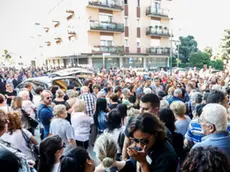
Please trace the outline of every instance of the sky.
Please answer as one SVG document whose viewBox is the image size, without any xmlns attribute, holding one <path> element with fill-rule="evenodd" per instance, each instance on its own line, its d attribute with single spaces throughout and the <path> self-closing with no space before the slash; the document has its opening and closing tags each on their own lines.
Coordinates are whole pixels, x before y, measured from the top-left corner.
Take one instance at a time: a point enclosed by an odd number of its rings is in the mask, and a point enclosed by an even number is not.
<svg viewBox="0 0 230 172">
<path fill-rule="evenodd" d="M 228 20 L 228 13 L 230 4 L 230 0 L 221 0 L 217 1 L 213 0 L 172 0 L 172 7 L 170 15 L 174 18 L 171 24 L 175 36 L 186 36 L 190 34 L 194 36 L 198 43 L 199 48 L 202 49 L 207 46 L 211 46 L 217 52 L 225 29 L 230 27 L 230 20 Z M 63 0 L 0 0 L 0 54 L 2 54 L 4 49 L 8 49 L 13 55 L 27 57 L 33 53 L 34 49 L 33 47 L 36 42 L 30 38 L 34 33 L 35 27 L 34 23 L 42 21 L 45 17 L 49 11 L 54 5 Z"/>
</svg>

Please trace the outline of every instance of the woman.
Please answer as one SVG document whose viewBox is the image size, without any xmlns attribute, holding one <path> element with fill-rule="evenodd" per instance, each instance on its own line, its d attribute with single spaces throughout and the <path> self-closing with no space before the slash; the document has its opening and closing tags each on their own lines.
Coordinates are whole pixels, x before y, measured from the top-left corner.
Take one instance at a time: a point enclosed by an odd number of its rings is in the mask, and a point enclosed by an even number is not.
<svg viewBox="0 0 230 172">
<path fill-rule="evenodd" d="M 130 94 L 130 92 L 128 88 L 124 88 L 123 90 L 122 88 L 122 96 L 123 94 L 122 104 L 126 105 L 128 107 L 132 106 L 132 105 L 129 100 Z"/>
<path fill-rule="evenodd" d="M 97 167 L 96 166 L 95 172 L 114 171 L 127 172 L 125 171 L 131 172 L 135 172 L 136 170 L 132 162 L 130 161 L 116 161 L 117 151 L 117 143 L 114 139 L 113 136 L 107 133 L 108 134 L 104 134 L 100 135 L 98 139 L 96 140 L 94 150 L 95 151 L 97 156 L 101 162 Z"/>
<path fill-rule="evenodd" d="M 80 147 L 77 147 L 72 149 L 67 153 L 69 154 L 64 155 L 61 159 L 60 172 L 94 172 L 95 167 L 95 163 L 94 163 L 93 159 L 91 159 L 87 151 L 84 149 Z"/>
<path fill-rule="evenodd" d="M 62 140 L 58 135 L 54 135 L 54 136 L 47 137 L 47 138 L 43 140 L 40 144 L 40 159 L 39 163 L 38 172 L 59 172 L 60 166 L 60 158 L 64 152 L 65 144 Z"/>
<path fill-rule="evenodd" d="M 64 99 L 65 94 L 64 91 L 63 91 L 60 89 L 57 90 L 55 96 L 56 94 L 55 100 L 54 98 L 53 103 L 55 103 L 57 105 L 61 104 L 65 105 L 66 101 Z"/>
<path fill-rule="evenodd" d="M 0 94 L 0 110 L 3 110 L 5 113 L 10 112 L 9 106 L 8 106 L 6 102 L 5 97 L 3 94 Z"/>
<path fill-rule="evenodd" d="M 191 151 L 184 162 L 184 163 L 181 169 L 181 172 L 202 172 L 206 171 L 213 172 L 229 172 L 230 170 L 230 165 L 228 159 L 225 154 L 216 148 L 212 147 L 198 147 L 191 150 Z"/>
<path fill-rule="evenodd" d="M 160 110 L 158 115 L 159 115 L 160 120 L 164 123 L 168 130 L 171 132 L 172 136 L 172 145 L 176 152 L 178 156 L 179 157 L 181 158 L 182 157 L 183 149 L 183 141 L 184 139 L 182 134 L 180 133 L 175 132 L 176 128 L 174 122 L 175 122 L 175 118 L 172 110 L 168 108 L 165 108 Z"/>
<path fill-rule="evenodd" d="M 108 127 L 107 116 L 107 112 L 106 114 L 107 108 L 107 103 L 106 99 L 102 98 L 98 98 L 100 99 L 97 99 L 96 106 L 96 111 L 94 115 L 94 122 L 97 128 L 98 135 L 99 134 L 100 134 L 104 132 L 104 130 Z"/>
<path fill-rule="evenodd" d="M 135 90 L 136 92 L 136 87 L 133 85 L 132 85 L 129 87 L 130 93 L 129 99 L 130 103 L 134 104 L 136 101 L 136 94 Z"/>
<path fill-rule="evenodd" d="M 12 110 L 18 112 L 20 115 L 22 123 L 22 128 L 26 129 L 30 131 L 32 130 L 28 120 L 26 116 L 24 115 L 27 115 L 25 111 L 22 108 L 22 104 L 23 100 L 22 98 L 17 96 L 18 97 L 14 97 L 11 105 Z"/>
<path fill-rule="evenodd" d="M 122 126 L 124 126 L 126 124 L 127 120 L 127 113 L 128 109 L 126 105 L 122 104 L 119 104 L 117 107 L 117 109 L 120 113 L 122 122 Z"/>
<path fill-rule="evenodd" d="M 171 172 L 175 172 L 177 168 L 178 159 L 176 154 L 173 148 L 166 138 L 166 134 L 165 127 L 159 119 L 153 115 L 149 113 L 144 113 L 133 120 L 129 128 L 129 135 L 132 142 L 134 143 L 133 146 L 128 147 L 127 152 L 130 157 L 139 162 L 139 164 L 141 171 L 149 171 L 153 172 L 155 171 L 166 172 L 170 171 Z"/>
<path fill-rule="evenodd" d="M 74 137 L 74 131 L 72 127 L 69 122 L 65 119 L 67 117 L 67 113 L 65 105 L 61 105 L 61 104 L 59 105 L 55 105 L 53 109 L 53 112 L 55 116 L 51 121 L 50 126 L 50 134 L 53 135 L 59 135 L 65 144 L 66 144 L 68 150 L 71 147 L 75 147 L 76 145 Z"/>
<path fill-rule="evenodd" d="M 20 150 L 23 154 L 25 154 L 27 160 L 33 160 L 35 163 L 36 159 L 36 158 L 34 154 L 28 145 L 27 141 L 26 139 L 28 138 L 32 144 L 37 145 L 38 143 L 34 136 L 27 130 L 26 129 L 22 129 L 21 118 L 21 117 L 18 112 L 11 112 L 7 114 L 9 122 L 8 125 L 8 132 L 4 134 L 1 138 L 6 141 L 10 143 L 11 143 L 12 147 L 16 147 L 15 148 Z"/>
<path fill-rule="evenodd" d="M 170 108 L 173 112 L 175 116 L 176 120 L 175 124 L 177 132 L 182 134 L 184 137 L 188 129 L 189 124 L 191 121 L 191 119 L 187 116 L 185 115 L 186 111 L 186 106 L 184 102 L 180 101 L 177 101 L 173 102 L 170 106 Z"/>
<path fill-rule="evenodd" d="M 7 99 L 7 105 L 10 106 L 11 104 L 12 99 L 17 95 L 17 93 L 13 88 L 11 84 L 7 84 L 6 86 L 6 90 L 5 95 Z"/>
<path fill-rule="evenodd" d="M 71 116 L 71 120 L 72 126 L 74 129 L 75 134 L 75 138 L 77 145 L 78 146 L 82 147 L 86 149 L 88 148 L 89 143 L 89 139 L 91 126 L 92 126 L 94 122 L 92 117 L 90 117 L 85 113 L 86 109 L 86 105 L 84 100 L 80 99 L 77 99 L 74 105 L 73 112 Z"/>
<path fill-rule="evenodd" d="M 69 114 L 71 114 L 73 111 L 73 107 L 76 101 L 77 97 L 76 98 L 77 94 L 72 88 L 71 90 L 67 90 L 67 95 L 69 99 L 67 100 L 65 104 L 66 106 L 66 108 Z"/>
</svg>

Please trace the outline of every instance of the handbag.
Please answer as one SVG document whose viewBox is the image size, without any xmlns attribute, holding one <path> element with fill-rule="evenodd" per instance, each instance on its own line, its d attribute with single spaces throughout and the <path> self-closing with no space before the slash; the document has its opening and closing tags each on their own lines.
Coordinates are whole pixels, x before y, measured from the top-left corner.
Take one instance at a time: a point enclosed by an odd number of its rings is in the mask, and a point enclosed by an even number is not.
<svg viewBox="0 0 230 172">
<path fill-rule="evenodd" d="M 36 120 L 27 115 L 27 114 L 22 108 L 21 110 L 22 112 L 25 117 L 28 121 L 31 127 L 31 128 L 35 128 L 38 126 L 39 122 Z"/>
<path fill-rule="evenodd" d="M 36 159 L 37 160 L 38 160 L 40 156 L 39 153 L 39 146 L 32 143 L 30 139 L 22 129 L 21 128 L 21 132 L 23 137 L 27 144 L 28 149 L 29 148 Z"/>
</svg>

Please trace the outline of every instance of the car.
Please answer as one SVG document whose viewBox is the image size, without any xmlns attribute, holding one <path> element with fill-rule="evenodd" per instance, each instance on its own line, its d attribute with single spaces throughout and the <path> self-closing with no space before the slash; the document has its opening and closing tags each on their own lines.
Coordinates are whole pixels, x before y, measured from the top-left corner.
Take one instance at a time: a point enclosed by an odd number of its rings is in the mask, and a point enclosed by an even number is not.
<svg viewBox="0 0 230 172">
<path fill-rule="evenodd" d="M 48 89 L 52 87 L 53 86 L 57 86 L 63 90 L 64 91 L 66 91 L 68 86 L 70 85 L 74 85 L 72 86 L 77 87 L 77 90 L 80 90 L 80 87 L 82 87 L 82 84 L 80 80 L 75 77 L 70 76 L 60 77 L 55 77 L 43 76 L 41 77 L 29 78 L 23 81 L 15 88 L 18 93 L 24 87 L 26 83 L 32 83 L 33 87 L 32 91 L 31 91 L 35 96 L 35 92 L 36 88 L 40 87 L 44 89 Z"/>
</svg>

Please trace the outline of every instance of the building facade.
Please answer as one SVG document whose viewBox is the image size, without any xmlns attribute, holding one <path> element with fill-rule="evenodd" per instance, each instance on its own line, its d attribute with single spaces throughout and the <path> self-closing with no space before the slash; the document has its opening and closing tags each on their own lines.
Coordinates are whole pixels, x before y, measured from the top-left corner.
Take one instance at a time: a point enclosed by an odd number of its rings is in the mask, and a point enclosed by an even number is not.
<svg viewBox="0 0 230 172">
<path fill-rule="evenodd" d="M 50 67 L 57 66 L 73 66 L 80 65 L 95 68 L 100 68 L 104 65 L 107 69 L 111 67 L 140 68 L 163 66 L 168 66 L 170 50 L 170 20 L 169 15 L 170 1 L 166 0 L 79 0 L 64 0 L 51 9 L 47 17 L 41 24 L 43 28 L 42 38 L 44 42 L 39 46 L 46 60 L 46 64 Z"/>
</svg>

